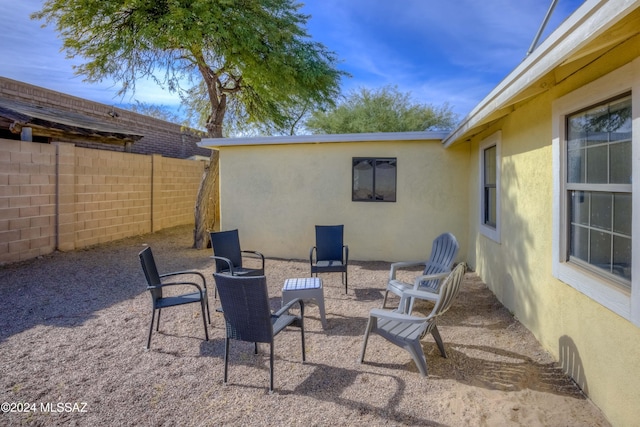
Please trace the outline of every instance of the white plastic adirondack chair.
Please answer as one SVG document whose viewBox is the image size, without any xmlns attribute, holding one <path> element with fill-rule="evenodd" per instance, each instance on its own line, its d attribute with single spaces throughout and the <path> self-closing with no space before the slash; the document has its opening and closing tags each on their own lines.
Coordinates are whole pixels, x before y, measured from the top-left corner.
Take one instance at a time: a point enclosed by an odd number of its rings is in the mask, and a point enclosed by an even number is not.
<svg viewBox="0 0 640 427">
<path fill-rule="evenodd" d="M 382 305 L 384 309 L 386 304 L 389 291 L 401 297 L 406 291 L 411 289 L 423 291 L 418 298 L 437 301 L 439 288 L 442 282 L 449 274 L 453 265 L 459 249 L 458 243 L 454 235 L 450 233 L 443 233 L 433 241 L 432 248 L 429 260 L 425 261 L 407 262 L 397 262 L 391 264 L 390 274 Z M 398 269 L 418 266 L 425 265 L 421 276 L 416 277 L 413 284 L 404 282 L 396 279 L 396 274 Z M 411 314 L 414 298 L 405 299 L 405 306 L 399 305 L 403 312 Z"/>
<path fill-rule="evenodd" d="M 447 357 L 443 342 L 437 327 L 437 319 L 448 310 L 458 293 L 463 279 L 466 267 L 464 263 L 460 263 L 448 276 L 440 287 L 437 300 L 430 314 L 425 318 L 402 313 L 401 312 L 378 309 L 371 309 L 370 315 L 364 337 L 359 363 L 363 363 L 367 344 L 370 332 L 374 332 L 396 345 L 401 347 L 410 353 L 420 372 L 423 376 L 427 376 L 427 362 L 420 341 L 427 333 L 431 333 L 443 357 Z M 421 291 L 407 290 L 402 298 L 410 298 L 415 293 Z"/>
</svg>

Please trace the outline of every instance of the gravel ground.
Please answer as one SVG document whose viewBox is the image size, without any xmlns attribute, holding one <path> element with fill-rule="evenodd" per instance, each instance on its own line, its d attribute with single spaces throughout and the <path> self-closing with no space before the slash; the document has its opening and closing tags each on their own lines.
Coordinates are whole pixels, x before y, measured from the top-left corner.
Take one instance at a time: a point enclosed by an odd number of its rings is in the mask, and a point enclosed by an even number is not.
<svg viewBox="0 0 640 427">
<path fill-rule="evenodd" d="M 0 414 L 0 425 L 182 425 L 299 425 L 550 426 L 609 426 L 603 415 L 561 371 L 532 335 L 502 306 L 473 272 L 467 273 L 460 295 L 438 324 L 449 356 L 442 359 L 430 334 L 422 340 L 430 375 L 422 378 L 407 352 L 372 334 L 364 364 L 357 363 L 369 309 L 380 306 L 390 263 L 386 262 L 351 262 L 349 270 L 349 290 L 346 296 L 338 274 L 323 274 L 328 327 L 323 330 L 317 308 L 311 304 L 305 312 L 307 363 L 301 363 L 299 330 L 291 328 L 276 337 L 275 392 L 269 395 L 268 347 L 263 345 L 255 356 L 252 343 L 231 342 L 229 385 L 223 386 L 224 325 L 221 313 L 213 313 L 206 342 L 197 304 L 164 310 L 160 331 L 153 334 L 150 351 L 144 349 L 151 315 L 150 301 L 137 255 L 147 245 L 152 246 L 161 273 L 192 268 L 204 273 L 213 291 L 211 252 L 191 249 L 191 227 L 180 227 L 73 252 L 57 253 L 34 260 L 0 267 L 0 402 L 8 402 L 11 412 Z M 286 278 L 308 276 L 308 260 L 267 259 L 266 272 L 273 309 L 279 309 L 282 283 Z M 426 302 L 418 302 L 415 310 L 426 315 L 432 307 Z M 210 304 L 216 305 L 211 291 Z"/>
</svg>

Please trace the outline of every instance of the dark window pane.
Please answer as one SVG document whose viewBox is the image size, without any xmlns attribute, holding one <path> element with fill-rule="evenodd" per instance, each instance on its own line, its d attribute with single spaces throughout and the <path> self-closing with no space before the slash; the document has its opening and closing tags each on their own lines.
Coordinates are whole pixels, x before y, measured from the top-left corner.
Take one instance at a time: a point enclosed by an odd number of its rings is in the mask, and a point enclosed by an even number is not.
<svg viewBox="0 0 640 427">
<path fill-rule="evenodd" d="M 603 193 L 593 192 L 591 196 L 591 225 L 594 227 L 610 231 L 612 230 L 612 203 L 613 195 L 610 193 Z"/>
<path fill-rule="evenodd" d="M 632 197 L 630 193 L 618 193 L 614 195 L 614 213 L 613 230 L 614 232 L 631 236 L 632 208 Z"/>
<path fill-rule="evenodd" d="M 484 175 L 485 185 L 496 185 L 496 156 L 497 150 L 496 146 L 493 146 L 484 150 L 484 169 L 485 167 Z"/>
<path fill-rule="evenodd" d="M 374 169 L 373 160 L 369 159 L 353 159 L 353 200 L 373 200 L 373 178 Z"/>
<path fill-rule="evenodd" d="M 582 191 L 571 191 L 571 200 L 572 200 L 570 212 L 570 222 L 585 225 L 589 225 L 589 220 L 590 194 L 591 193 Z"/>
<path fill-rule="evenodd" d="M 396 160 L 376 160 L 375 175 L 375 188 L 376 200 L 391 201 L 396 201 Z"/>
<path fill-rule="evenodd" d="M 497 223 L 497 214 L 496 216 L 497 208 L 497 195 L 496 188 L 488 187 L 485 190 L 485 195 L 484 199 L 485 201 L 484 220 L 484 224 L 490 226 L 495 227 Z"/>
<path fill-rule="evenodd" d="M 568 151 L 568 164 L 567 179 L 569 183 L 581 183 L 585 182 L 585 176 L 584 178 L 585 168 L 585 164 L 586 158 L 584 149 Z"/>
<path fill-rule="evenodd" d="M 631 184 L 632 168 L 632 150 L 631 141 L 610 144 L 610 183 Z"/>
<path fill-rule="evenodd" d="M 612 273 L 630 281 L 631 281 L 631 240 L 632 239 L 618 236 L 614 236 L 613 245 L 613 269 Z"/>
<path fill-rule="evenodd" d="M 608 146 L 598 146 L 596 147 L 589 148 L 586 150 L 587 158 L 586 166 L 587 168 L 587 183 L 608 183 Z"/>
<path fill-rule="evenodd" d="M 571 256 L 587 262 L 589 261 L 588 252 L 588 238 L 589 236 L 587 228 L 576 226 L 571 226 L 570 245 L 570 254 Z"/>
<path fill-rule="evenodd" d="M 611 235 L 603 232 L 592 230 L 590 234 L 590 240 L 589 244 L 590 252 L 590 263 L 607 271 L 610 271 L 611 261 Z"/>
</svg>

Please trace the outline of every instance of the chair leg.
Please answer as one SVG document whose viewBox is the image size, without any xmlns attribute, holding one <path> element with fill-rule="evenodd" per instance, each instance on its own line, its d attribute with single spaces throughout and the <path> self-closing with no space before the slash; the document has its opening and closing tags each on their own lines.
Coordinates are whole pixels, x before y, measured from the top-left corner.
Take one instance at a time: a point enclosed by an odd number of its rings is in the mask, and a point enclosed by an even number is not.
<svg viewBox="0 0 640 427">
<path fill-rule="evenodd" d="M 407 342 L 405 348 L 410 354 L 415 363 L 419 370 L 422 376 L 427 376 L 427 368 L 426 359 L 421 345 L 419 339 L 411 342 Z"/>
<path fill-rule="evenodd" d="M 301 322 L 300 326 L 301 332 L 301 337 L 302 357 L 302 361 L 305 362 L 306 360 L 305 341 L 304 331 L 303 318 L 303 313 L 301 316 Z"/>
<path fill-rule="evenodd" d="M 274 373 L 274 348 L 273 339 L 270 345 L 270 385 L 269 392 L 272 393 L 274 388 L 274 377 L 273 379 Z"/>
<path fill-rule="evenodd" d="M 206 298 L 205 300 L 206 308 L 207 318 L 209 325 L 211 325 L 210 310 L 209 304 L 208 301 L 208 294 L 204 297 Z"/>
<path fill-rule="evenodd" d="M 152 311 L 152 317 L 149 330 L 148 340 L 146 348 L 149 349 L 150 347 L 151 336 L 152 334 L 154 322 L 155 314 L 155 308 L 153 308 Z"/>
<path fill-rule="evenodd" d="M 389 291 L 387 289 L 384 294 L 382 306 L 381 308 L 385 308 L 386 303 Z"/>
<path fill-rule="evenodd" d="M 366 349 L 368 340 L 370 333 L 373 327 L 374 320 L 372 316 L 370 316 L 367 325 L 364 336 L 364 338 L 359 361 L 361 363 L 363 363 Z"/>
<path fill-rule="evenodd" d="M 257 356 L 258 352 L 258 343 L 256 342 L 254 342 L 254 354 L 256 354 Z"/>
<path fill-rule="evenodd" d="M 437 325 L 434 325 L 431 331 L 431 333 L 440 351 L 441 355 L 445 358 L 447 358 L 447 355 L 444 347 L 443 342 L 438 330 Z"/>
<path fill-rule="evenodd" d="M 205 302 L 202 300 L 201 299 L 201 304 L 202 316 L 205 333 L 206 342 L 207 341 L 209 341 L 207 323 L 206 324 L 205 313 Z M 208 310 L 207 313 L 208 315 Z"/>
<path fill-rule="evenodd" d="M 228 361 L 229 351 L 230 339 L 227 337 L 225 340 L 225 344 L 224 365 L 224 378 L 223 382 L 226 386 L 227 383 L 228 371 Z"/>
<path fill-rule="evenodd" d="M 161 308 L 158 308 L 158 314 L 156 327 L 156 331 L 160 330 L 159 329 L 160 318 L 161 312 Z"/>
<path fill-rule="evenodd" d="M 343 275 L 342 276 L 345 287 L 345 294 L 349 293 L 348 292 L 348 280 L 347 271 L 345 270 Z"/>
</svg>

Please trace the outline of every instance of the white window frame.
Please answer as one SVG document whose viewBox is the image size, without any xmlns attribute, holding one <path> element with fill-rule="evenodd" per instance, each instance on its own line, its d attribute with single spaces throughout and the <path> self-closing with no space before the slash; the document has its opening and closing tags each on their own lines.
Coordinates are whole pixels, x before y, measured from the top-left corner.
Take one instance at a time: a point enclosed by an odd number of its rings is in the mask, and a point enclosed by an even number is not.
<svg viewBox="0 0 640 427">
<path fill-rule="evenodd" d="M 497 131 L 482 141 L 479 147 L 479 173 L 480 177 L 479 182 L 479 230 L 481 234 L 498 243 L 501 243 L 501 142 L 502 138 L 501 131 Z M 496 224 L 494 228 L 484 222 L 485 202 L 484 190 L 485 184 L 485 150 L 495 146 L 496 148 L 496 211 Z"/>
<path fill-rule="evenodd" d="M 640 327 L 640 258 L 633 254 L 640 254 L 640 179 L 635 179 L 632 185 L 632 260 L 633 258 L 631 291 L 624 289 L 612 282 L 577 265 L 566 261 L 567 246 L 566 159 L 566 117 L 576 111 L 602 103 L 615 97 L 630 92 L 632 97 L 632 151 L 633 155 L 632 166 L 633 175 L 640 176 L 640 87 L 640 58 L 554 101 L 552 105 L 553 197 L 553 231 L 552 272 L 553 276 Z"/>
</svg>

